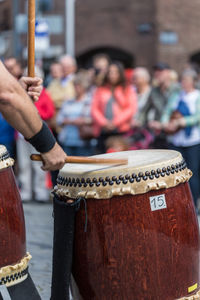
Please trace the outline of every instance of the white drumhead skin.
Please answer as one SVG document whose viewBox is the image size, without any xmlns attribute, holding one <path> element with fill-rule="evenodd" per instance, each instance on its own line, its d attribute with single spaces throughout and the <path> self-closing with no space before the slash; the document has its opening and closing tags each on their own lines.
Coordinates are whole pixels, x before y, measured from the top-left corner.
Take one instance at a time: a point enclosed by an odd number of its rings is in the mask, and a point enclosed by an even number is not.
<svg viewBox="0 0 200 300">
<path fill-rule="evenodd" d="M 121 174 L 125 172 L 129 171 L 133 172 L 137 170 L 141 171 L 145 169 L 147 171 L 153 168 L 157 168 L 162 167 L 168 165 L 175 164 L 183 159 L 181 154 L 179 152 L 171 150 L 135 150 L 131 151 L 128 151 L 97 155 L 92 157 L 103 158 L 124 159 L 128 159 L 128 165 L 113 165 L 91 164 L 67 164 L 60 170 L 60 174 L 65 175 L 87 175 L 97 174 L 101 176 L 100 174 L 110 173 Z"/>
<path fill-rule="evenodd" d="M 11 158 L 10 157 L 8 153 L 7 149 L 4 145 L 0 145 L 0 170 L 11 166 L 14 164 L 14 160 Z"/>
<path fill-rule="evenodd" d="M 0 157 L 6 153 L 7 151 L 6 147 L 4 145 L 0 145 Z"/>
<path fill-rule="evenodd" d="M 136 150 L 132 151 L 120 152 L 93 156 L 99 158 L 128 159 L 128 165 L 77 164 L 67 164 L 60 170 L 58 178 L 58 183 L 55 191 L 58 195 L 65 196 L 75 199 L 79 197 L 102 199 L 110 198 L 115 195 L 134 194 L 132 195 L 145 193 L 151 190 L 157 190 L 165 188 L 173 187 L 181 183 L 187 182 L 193 173 L 189 170 L 188 170 L 182 156 L 179 152 L 171 150 Z"/>
</svg>

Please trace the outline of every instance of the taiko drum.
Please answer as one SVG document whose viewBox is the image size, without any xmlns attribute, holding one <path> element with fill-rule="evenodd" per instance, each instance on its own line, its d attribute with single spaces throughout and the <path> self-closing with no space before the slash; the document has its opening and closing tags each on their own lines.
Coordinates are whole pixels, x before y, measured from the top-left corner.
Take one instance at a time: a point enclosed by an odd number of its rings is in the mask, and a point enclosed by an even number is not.
<svg viewBox="0 0 200 300">
<path fill-rule="evenodd" d="M 83 200 L 81 206 L 76 216 L 73 269 L 73 276 L 78 287 L 80 300 L 158 300 L 193 299 L 200 299 L 199 286 L 199 252 L 200 248 L 198 223 L 188 181 L 192 174 L 179 152 L 164 150 L 144 150 L 116 153 L 97 156 L 109 158 L 128 158 L 128 165 L 115 166 L 85 165 L 66 165 L 60 172 L 58 179 L 58 186 L 56 192 L 60 199 L 76 199 L 81 198 L 86 200 L 87 210 Z M 84 233 L 84 227 L 87 220 L 87 231 Z"/>
<path fill-rule="evenodd" d="M 0 285 L 6 284 L 6 286 L 10 286 L 18 283 L 26 279 L 28 272 L 27 268 L 28 266 L 28 262 L 30 259 L 30 255 L 26 251 L 25 224 L 24 219 L 24 215 L 20 196 L 15 180 L 12 168 L 13 162 L 4 146 L 0 145 Z"/>
</svg>

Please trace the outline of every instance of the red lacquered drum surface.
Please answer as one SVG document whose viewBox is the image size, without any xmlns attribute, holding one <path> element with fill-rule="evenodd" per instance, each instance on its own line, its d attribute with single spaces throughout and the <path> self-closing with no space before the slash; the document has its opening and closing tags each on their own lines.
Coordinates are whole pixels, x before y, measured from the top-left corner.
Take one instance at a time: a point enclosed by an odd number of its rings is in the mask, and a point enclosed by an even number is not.
<svg viewBox="0 0 200 300">
<path fill-rule="evenodd" d="M 28 274 L 28 263 L 31 258 L 30 254 L 26 253 L 25 234 L 25 228 L 24 215 L 20 195 L 16 184 L 15 179 L 12 168 L 14 162 L 12 158 L 10 158 L 9 154 L 5 146 L 0 145 L 0 286 L 5 285 L 8 287 L 15 285 L 23 281 L 27 278 Z"/>
<path fill-rule="evenodd" d="M 75 250 L 74 255 L 73 273 L 81 294 L 84 300 L 165 300 L 172 300 L 196 293 L 199 288 L 199 229 L 192 198 L 188 183 L 184 183 L 174 187 L 138 195 L 115 196 L 110 199 L 87 199 L 87 214 L 88 220 L 87 233 L 83 231 L 85 220 L 85 210 L 83 205 L 76 218 Z M 153 197 L 157 195 L 165 195 L 166 208 L 153 211 L 154 203 Z"/>
<path fill-rule="evenodd" d="M 16 184 L 13 172 L 11 167 L 0 170 L 0 268 L 10 265 L 18 263 L 26 254 L 25 233 L 25 227 L 23 210 L 20 196 Z"/>
</svg>

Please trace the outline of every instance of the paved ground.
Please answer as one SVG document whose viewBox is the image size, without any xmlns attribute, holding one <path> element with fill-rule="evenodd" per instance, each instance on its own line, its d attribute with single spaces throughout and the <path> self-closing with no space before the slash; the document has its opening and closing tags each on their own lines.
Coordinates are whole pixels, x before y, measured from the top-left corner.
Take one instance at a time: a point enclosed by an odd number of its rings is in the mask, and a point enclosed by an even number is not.
<svg viewBox="0 0 200 300">
<path fill-rule="evenodd" d="M 52 204 L 41 204 L 32 203 L 28 204 L 24 204 L 24 209 L 26 222 L 27 240 L 27 250 L 31 253 L 33 257 L 30 263 L 30 273 L 36 285 L 41 296 L 42 300 L 49 300 L 50 298 L 51 275 L 52 257 L 52 251 L 53 227 L 52 208 Z M 200 224 L 200 217 L 199 222 Z"/>
<path fill-rule="evenodd" d="M 31 261 L 29 270 L 32 277 L 34 281 L 41 296 L 42 300 L 50 300 L 51 269 L 52 263 L 52 251 L 53 227 L 52 208 L 52 204 L 39 204 L 32 203 L 28 204 L 24 204 L 24 209 L 26 222 L 27 242 L 27 249 L 33 257 Z"/>
</svg>

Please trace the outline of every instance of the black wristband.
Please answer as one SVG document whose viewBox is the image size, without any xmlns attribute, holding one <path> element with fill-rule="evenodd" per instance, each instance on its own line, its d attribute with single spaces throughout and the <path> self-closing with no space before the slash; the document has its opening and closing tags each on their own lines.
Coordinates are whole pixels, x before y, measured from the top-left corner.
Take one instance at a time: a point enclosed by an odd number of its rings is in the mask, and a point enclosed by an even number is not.
<svg viewBox="0 0 200 300">
<path fill-rule="evenodd" d="M 51 150 L 54 146 L 56 142 L 56 140 L 45 122 L 43 120 L 43 125 L 40 131 L 31 138 L 30 139 L 26 139 L 37 151 L 41 153 L 45 153 Z"/>
</svg>

